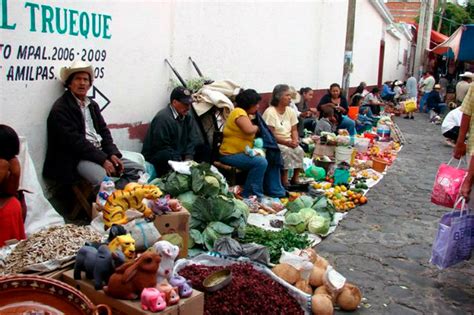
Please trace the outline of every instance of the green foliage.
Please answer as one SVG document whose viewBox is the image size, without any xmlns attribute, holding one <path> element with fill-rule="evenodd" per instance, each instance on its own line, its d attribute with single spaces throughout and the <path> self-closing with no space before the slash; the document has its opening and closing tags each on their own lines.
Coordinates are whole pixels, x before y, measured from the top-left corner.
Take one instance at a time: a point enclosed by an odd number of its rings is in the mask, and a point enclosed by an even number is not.
<svg viewBox="0 0 474 315">
<path fill-rule="evenodd" d="M 444 11 L 440 32 L 448 36 L 452 35 L 459 26 L 463 24 L 470 24 L 474 23 L 474 2 L 471 0 L 468 3 L 465 7 L 451 2 L 445 4 L 445 13 Z M 440 2 L 437 8 L 433 17 L 433 22 L 432 26 L 433 30 L 437 30 L 441 13 L 442 13 L 442 3 Z"/>
<path fill-rule="evenodd" d="M 270 255 L 270 261 L 275 264 L 278 263 L 283 248 L 286 251 L 291 251 L 295 249 L 304 249 L 312 246 L 312 242 L 307 235 L 302 234 L 298 234 L 285 228 L 279 231 L 268 231 L 255 226 L 248 225 L 245 229 L 245 236 L 240 238 L 239 241 L 243 243 L 253 243 L 260 244 L 268 248 Z"/>
<path fill-rule="evenodd" d="M 199 77 L 197 78 L 193 78 L 185 81 L 187 88 L 193 92 L 191 93 L 195 93 L 199 91 L 203 86 L 206 81 L 210 81 L 210 78 L 205 77 L 203 78 Z M 173 88 L 180 86 L 182 86 L 182 84 L 178 81 L 174 79 L 171 79 Z"/>
</svg>

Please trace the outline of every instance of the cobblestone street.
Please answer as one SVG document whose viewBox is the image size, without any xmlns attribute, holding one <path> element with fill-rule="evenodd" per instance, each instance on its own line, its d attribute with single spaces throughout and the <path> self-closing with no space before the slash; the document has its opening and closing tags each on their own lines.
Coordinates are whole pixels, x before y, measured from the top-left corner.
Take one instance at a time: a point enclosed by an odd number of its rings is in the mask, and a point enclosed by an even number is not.
<svg viewBox="0 0 474 315">
<path fill-rule="evenodd" d="M 347 215 L 335 232 L 318 246 L 317 250 L 332 263 L 341 274 L 360 287 L 366 299 L 357 314 L 398 314 L 402 315 L 415 314 L 474 314 L 474 265 L 473 260 L 461 263 L 442 271 L 429 263 L 431 248 L 437 229 L 439 218 L 450 209 L 435 206 L 430 201 L 430 194 L 436 172 L 441 162 L 449 160 L 452 149 L 445 145 L 440 130 L 440 126 L 430 125 L 426 114 L 417 114 L 414 120 L 396 119 L 407 140 L 398 157 L 381 182 L 370 190 L 368 194 L 369 201 L 367 205 L 357 208 Z"/>
</svg>

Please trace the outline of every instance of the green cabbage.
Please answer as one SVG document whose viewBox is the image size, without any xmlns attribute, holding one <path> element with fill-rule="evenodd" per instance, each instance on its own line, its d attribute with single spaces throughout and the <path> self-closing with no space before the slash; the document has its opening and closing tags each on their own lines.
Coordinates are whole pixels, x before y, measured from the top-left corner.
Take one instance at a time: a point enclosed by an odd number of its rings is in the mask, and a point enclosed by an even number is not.
<svg viewBox="0 0 474 315">
<path fill-rule="evenodd" d="M 301 209 L 306 208 L 311 208 L 314 202 L 313 198 L 310 198 L 312 197 L 306 195 L 302 195 L 293 201 L 287 203 L 286 207 L 290 213 L 297 212 Z"/>
<path fill-rule="evenodd" d="M 242 214 L 244 215 L 245 219 L 247 219 L 249 215 L 250 211 L 250 210 L 247 204 L 241 200 L 235 198 L 233 199 L 235 207 L 234 209 L 239 209 Z"/>
<path fill-rule="evenodd" d="M 204 242 L 205 245 L 208 250 L 212 250 L 214 246 L 215 241 L 221 238 L 222 237 L 226 237 L 226 236 L 230 237 L 232 232 L 233 232 L 234 228 L 220 222 L 210 222 L 202 234 Z"/>
<path fill-rule="evenodd" d="M 305 221 L 302 216 L 298 213 L 290 213 L 285 219 L 285 224 L 288 229 L 294 232 L 298 233 L 302 233 L 306 230 L 306 225 Z"/>
<path fill-rule="evenodd" d="M 316 211 L 314 209 L 310 208 L 304 208 L 297 212 L 301 215 L 305 222 L 307 224 L 313 216 L 317 215 Z"/>
<path fill-rule="evenodd" d="M 203 244 L 204 242 L 203 236 L 201 232 L 198 230 L 194 229 L 190 229 L 190 235 L 188 244 L 188 248 L 190 248 L 194 247 L 195 244 Z"/>
<path fill-rule="evenodd" d="M 317 216 L 312 217 L 308 224 L 308 231 L 311 233 L 316 234 L 323 235 L 327 234 L 328 231 L 330 226 L 330 221 L 323 217 L 319 215 L 315 215 Z"/>
<path fill-rule="evenodd" d="M 192 211 L 193 205 L 198 197 L 198 196 L 193 193 L 193 191 L 189 191 L 179 195 L 177 198 L 181 203 L 185 209 L 186 208 L 188 211 Z"/>
<path fill-rule="evenodd" d="M 176 172 L 172 172 L 167 177 L 165 181 L 164 182 L 164 188 L 163 186 L 164 191 L 174 197 L 174 196 L 178 196 L 180 194 L 188 191 L 191 190 L 191 178 L 187 175 L 181 174 Z"/>
</svg>

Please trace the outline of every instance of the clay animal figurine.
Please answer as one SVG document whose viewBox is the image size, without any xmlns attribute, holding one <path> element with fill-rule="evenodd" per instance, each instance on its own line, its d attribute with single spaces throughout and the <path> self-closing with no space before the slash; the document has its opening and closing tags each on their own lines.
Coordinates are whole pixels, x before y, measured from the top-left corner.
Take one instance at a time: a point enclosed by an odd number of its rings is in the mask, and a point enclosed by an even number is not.
<svg viewBox="0 0 474 315">
<path fill-rule="evenodd" d="M 157 241 L 153 246 L 156 252 L 160 255 L 161 259 L 161 263 L 157 275 L 157 283 L 162 283 L 164 279 L 168 279 L 171 277 L 174 265 L 174 262 L 179 253 L 179 247 L 174 245 L 167 241 Z"/>
<path fill-rule="evenodd" d="M 128 183 L 123 190 L 116 190 L 108 197 L 103 210 L 103 214 L 105 229 L 109 228 L 114 224 L 125 224 L 129 221 L 126 215 L 126 210 L 132 208 L 142 212 L 146 218 L 153 218 L 153 211 L 142 202 L 143 198 L 155 200 L 162 196 L 162 192 L 156 185 L 142 185 L 135 183 Z"/>
<path fill-rule="evenodd" d="M 159 291 L 165 294 L 165 299 L 167 303 L 167 305 L 173 305 L 179 303 L 180 297 L 178 293 L 178 289 L 177 287 L 173 287 L 165 281 L 157 286 Z"/>
<path fill-rule="evenodd" d="M 152 312 L 156 312 L 164 310 L 167 306 L 166 299 L 165 301 L 166 294 L 162 292 L 155 288 L 144 288 L 141 294 L 141 305 L 142 309 L 146 311 L 149 310 Z"/>
<path fill-rule="evenodd" d="M 191 284 L 191 281 L 187 280 L 184 277 L 177 275 L 173 276 L 169 279 L 169 281 L 170 285 L 174 287 L 178 287 L 179 295 L 182 298 L 186 298 L 192 295 L 193 291 Z"/>
<path fill-rule="evenodd" d="M 165 196 L 155 200 L 152 203 L 152 210 L 155 215 L 160 215 L 165 214 L 172 211 L 169 204 L 170 199 L 170 195 L 165 195 Z"/>
<path fill-rule="evenodd" d="M 161 260 L 158 254 L 150 252 L 146 252 L 134 261 L 128 262 L 117 268 L 110 278 L 107 286 L 104 286 L 104 292 L 109 296 L 120 299 L 136 299 L 145 288 L 151 288 L 156 286 L 156 276 Z"/>
<path fill-rule="evenodd" d="M 261 138 L 255 138 L 253 146 L 253 148 L 249 148 L 251 147 L 247 145 L 245 148 L 245 153 L 251 157 L 255 157 L 255 156 L 259 155 L 263 157 L 266 157 L 266 155 L 265 151 L 263 147 L 263 139 Z"/>
<path fill-rule="evenodd" d="M 85 271 L 87 279 L 94 279 L 94 285 L 96 290 L 101 290 L 104 284 L 107 284 L 111 275 L 118 266 L 122 265 L 125 261 L 125 255 L 119 250 L 112 252 L 108 249 L 107 245 L 102 245 L 97 249 L 90 246 L 84 246 L 78 251 L 74 268 L 74 279 L 81 279 L 81 271 Z"/>
<path fill-rule="evenodd" d="M 110 251 L 115 251 L 116 249 L 120 249 L 128 260 L 131 259 L 135 258 L 135 241 L 131 235 L 130 234 L 126 234 L 124 235 L 120 235 L 116 237 L 108 244 L 108 249 L 109 247 Z"/>
<path fill-rule="evenodd" d="M 127 234 L 126 228 L 121 225 L 115 224 L 113 224 L 109 231 L 109 235 L 107 241 L 109 243 L 118 236 Z"/>
<path fill-rule="evenodd" d="M 105 205 L 107 199 L 115 190 L 115 183 L 107 176 L 105 176 L 101 184 L 100 185 L 99 191 L 96 198 L 96 202 L 102 210 Z"/>
<path fill-rule="evenodd" d="M 179 200 L 177 199 L 170 199 L 168 203 L 169 205 L 169 206 L 173 212 L 178 212 L 182 210 L 183 208 Z"/>
</svg>

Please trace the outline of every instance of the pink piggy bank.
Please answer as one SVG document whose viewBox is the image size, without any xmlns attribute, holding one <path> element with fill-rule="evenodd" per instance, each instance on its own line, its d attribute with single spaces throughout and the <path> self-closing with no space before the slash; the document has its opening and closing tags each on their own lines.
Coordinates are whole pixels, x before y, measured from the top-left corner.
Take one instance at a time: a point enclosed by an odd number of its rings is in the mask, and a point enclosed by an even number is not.
<svg viewBox="0 0 474 315">
<path fill-rule="evenodd" d="M 149 310 L 153 312 L 156 312 L 161 311 L 165 309 L 167 305 L 165 299 L 165 293 L 159 291 L 158 289 L 154 288 L 144 288 L 141 294 L 141 306 L 143 310 Z"/>
</svg>

